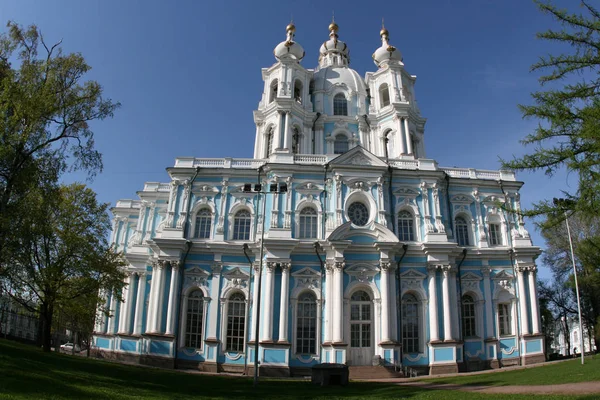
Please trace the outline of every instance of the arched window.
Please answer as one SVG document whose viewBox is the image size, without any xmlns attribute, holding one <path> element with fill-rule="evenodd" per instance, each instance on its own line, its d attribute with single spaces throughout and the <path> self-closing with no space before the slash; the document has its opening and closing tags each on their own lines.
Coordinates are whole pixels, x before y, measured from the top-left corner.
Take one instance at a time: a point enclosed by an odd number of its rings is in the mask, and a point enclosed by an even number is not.
<svg viewBox="0 0 600 400">
<path fill-rule="evenodd" d="M 462 327 L 463 337 L 476 337 L 476 324 L 475 303 L 472 296 L 468 295 L 464 295 L 462 298 Z"/>
<path fill-rule="evenodd" d="M 297 321 L 296 344 L 296 352 L 302 354 L 316 354 L 317 324 L 317 305 L 315 295 L 309 292 L 306 292 L 299 297 L 297 305 Z"/>
<path fill-rule="evenodd" d="M 300 80 L 296 80 L 294 86 L 294 99 L 297 103 L 301 104 L 303 103 L 302 98 L 302 92 L 303 86 L 301 81 Z"/>
<path fill-rule="evenodd" d="M 349 150 L 349 146 L 348 139 L 344 134 L 339 134 L 335 136 L 334 147 L 334 154 L 342 154 Z"/>
<path fill-rule="evenodd" d="M 194 238 L 203 239 L 211 238 L 210 237 L 212 222 L 212 213 L 210 209 L 204 208 L 197 213 L 195 221 L 194 234 Z"/>
<path fill-rule="evenodd" d="M 468 246 L 470 245 L 468 228 L 468 224 L 465 219 L 466 218 L 460 217 L 455 218 L 455 225 L 456 239 L 459 246 Z"/>
<path fill-rule="evenodd" d="M 243 293 L 237 292 L 230 296 L 227 302 L 227 316 L 226 339 L 226 343 L 225 350 L 232 352 L 244 352 L 245 318 L 245 297 Z"/>
<path fill-rule="evenodd" d="M 278 91 L 278 82 L 279 81 L 275 80 L 271 83 L 269 98 L 269 103 L 273 102 L 276 99 Z"/>
<path fill-rule="evenodd" d="M 333 107 L 334 115 L 348 116 L 348 103 L 345 97 L 342 93 L 338 93 L 334 98 L 333 103 Z"/>
<path fill-rule="evenodd" d="M 397 221 L 398 223 L 398 237 L 400 241 L 415 241 L 414 222 L 414 218 L 412 214 L 405 210 L 399 213 Z"/>
<path fill-rule="evenodd" d="M 492 246 L 499 246 L 503 245 L 501 229 L 501 224 L 497 222 L 490 222 L 488 226 L 489 241 L 489 245 Z"/>
<path fill-rule="evenodd" d="M 385 157 L 387 160 L 390 156 L 392 147 L 392 133 L 393 132 L 389 131 L 385 134 Z"/>
<path fill-rule="evenodd" d="M 420 332 L 419 309 L 419 303 L 415 296 L 411 294 L 405 294 L 402 298 L 402 345 L 405 353 L 416 353 L 420 352 Z"/>
<path fill-rule="evenodd" d="M 363 348 L 371 346 L 372 310 L 372 306 L 371 297 L 364 291 L 360 290 L 351 295 L 350 328 L 351 341 L 350 346 L 354 348 Z"/>
<path fill-rule="evenodd" d="M 267 158 L 272 154 L 273 150 L 274 135 L 273 128 L 271 127 L 268 132 L 266 138 L 267 145 L 266 150 L 265 158 Z"/>
<path fill-rule="evenodd" d="M 317 213 L 315 209 L 311 207 L 306 207 L 301 210 L 299 220 L 299 239 L 312 239 L 317 238 Z"/>
<path fill-rule="evenodd" d="M 202 348 L 202 341 L 204 318 L 204 301 L 203 292 L 200 290 L 194 290 L 188 297 L 186 319 L 185 344 L 186 347 L 197 348 Z"/>
<path fill-rule="evenodd" d="M 292 153 L 294 154 L 298 154 L 299 152 L 299 145 L 300 135 L 299 131 L 297 127 L 292 128 Z"/>
<path fill-rule="evenodd" d="M 388 106 L 390 104 L 390 100 L 389 89 L 387 83 L 383 83 L 379 88 L 379 91 L 381 108 Z"/>
<path fill-rule="evenodd" d="M 249 240 L 250 236 L 251 216 L 249 211 L 245 210 L 241 210 L 236 213 L 234 218 L 233 235 L 232 240 Z"/>
</svg>

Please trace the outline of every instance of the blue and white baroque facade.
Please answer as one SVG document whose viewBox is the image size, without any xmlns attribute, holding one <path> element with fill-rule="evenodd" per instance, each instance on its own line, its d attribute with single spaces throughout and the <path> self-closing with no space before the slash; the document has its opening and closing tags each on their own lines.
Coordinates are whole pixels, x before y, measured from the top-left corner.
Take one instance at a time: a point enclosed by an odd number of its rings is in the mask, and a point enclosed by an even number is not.
<svg viewBox="0 0 600 400">
<path fill-rule="evenodd" d="M 521 183 L 512 172 L 440 167 L 425 155 L 424 136 L 425 122 L 415 100 L 415 77 L 405 70 L 400 51 L 388 43 L 388 30 L 381 29 L 382 46 L 372 55 L 378 70 L 363 77 L 349 67 L 348 46 L 338 38 L 338 25 L 331 23 L 329 39 L 321 47 L 318 67 L 313 70 L 299 64 L 305 52 L 294 39 L 295 26 L 287 25 L 287 39 L 275 48 L 276 64 L 262 70 L 264 93 L 254 116 L 257 131 L 253 159 L 178 158 L 169 170 L 169 183 L 147 182 L 136 200 L 119 200 L 114 208 L 113 244 L 127 259 L 127 285 L 118 304 L 114 296 L 105 295 L 111 316 L 99 315 L 93 340 L 105 355 L 167 365 L 217 371 L 240 371 L 253 365 L 255 344 L 258 339 L 261 372 L 298 375 L 317 363 L 330 362 L 364 365 L 408 366 L 432 373 L 488 368 L 545 360 L 536 287 L 536 258 L 541 250 L 533 246 L 519 214 Z"/>
</svg>

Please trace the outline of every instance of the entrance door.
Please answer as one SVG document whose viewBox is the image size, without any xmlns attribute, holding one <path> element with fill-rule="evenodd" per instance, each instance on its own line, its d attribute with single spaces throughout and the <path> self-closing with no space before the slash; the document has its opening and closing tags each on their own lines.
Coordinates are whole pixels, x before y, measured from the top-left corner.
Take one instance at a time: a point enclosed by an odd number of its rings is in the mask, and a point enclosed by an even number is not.
<svg viewBox="0 0 600 400">
<path fill-rule="evenodd" d="M 351 365 L 371 365 L 373 356 L 372 337 L 372 325 L 373 314 L 372 310 L 373 306 L 370 295 L 364 291 L 357 291 L 351 296 L 350 311 L 350 359 Z"/>
</svg>

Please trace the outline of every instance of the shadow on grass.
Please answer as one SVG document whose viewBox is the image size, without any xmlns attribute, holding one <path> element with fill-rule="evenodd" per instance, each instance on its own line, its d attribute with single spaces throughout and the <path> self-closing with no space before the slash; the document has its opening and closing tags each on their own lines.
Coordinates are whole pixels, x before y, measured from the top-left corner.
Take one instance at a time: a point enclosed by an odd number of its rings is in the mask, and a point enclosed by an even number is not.
<svg viewBox="0 0 600 400">
<path fill-rule="evenodd" d="M 410 398 L 424 391 L 424 389 L 404 387 L 391 384 L 381 384 L 354 382 L 345 388 L 335 387 L 322 388 L 313 386 L 310 382 L 303 381 L 263 379 L 257 388 L 253 387 L 252 380 L 248 378 L 215 376 L 185 373 L 124 365 L 54 353 L 44 353 L 38 348 L 0 340 L 0 393 L 16 398 L 91 399 L 105 399 L 150 398 L 154 399 L 219 398 L 271 398 L 300 399 L 326 397 L 349 398 Z"/>
</svg>

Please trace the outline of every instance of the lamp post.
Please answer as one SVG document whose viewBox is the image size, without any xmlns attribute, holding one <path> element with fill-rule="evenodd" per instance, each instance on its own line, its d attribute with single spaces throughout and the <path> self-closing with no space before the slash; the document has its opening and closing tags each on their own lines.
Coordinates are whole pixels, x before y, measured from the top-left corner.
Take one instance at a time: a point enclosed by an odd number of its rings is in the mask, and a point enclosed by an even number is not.
<svg viewBox="0 0 600 400">
<path fill-rule="evenodd" d="M 573 247 L 567 213 L 563 206 L 567 200 L 563 199 L 554 198 L 553 201 L 554 205 L 563 209 L 567 230 L 570 248 L 571 257 L 573 269 L 576 292 L 578 312 L 579 324 L 579 329 L 581 353 L 581 364 L 584 365 L 584 352 L 583 329 L 581 309 L 580 300 L 580 295 L 578 285 L 578 281 L 576 265 L 575 263 Z"/>
<path fill-rule="evenodd" d="M 255 334 L 254 367 L 254 377 L 253 384 L 256 388 L 258 384 L 259 376 L 259 346 L 260 324 L 260 315 L 262 276 L 264 257 L 264 240 L 266 213 L 266 194 L 271 193 L 287 193 L 287 184 L 283 183 L 277 184 L 270 184 L 269 188 L 269 192 L 262 191 L 262 185 L 258 183 L 256 184 L 244 184 L 243 188 L 243 192 L 261 194 L 263 198 L 261 230 L 260 249 L 260 256 L 259 269 L 256 275 L 257 282 L 256 283 L 257 301 L 255 305 L 256 309 Z M 250 260 L 246 252 L 248 248 L 248 244 L 244 244 L 244 253 L 249 262 Z"/>
</svg>

